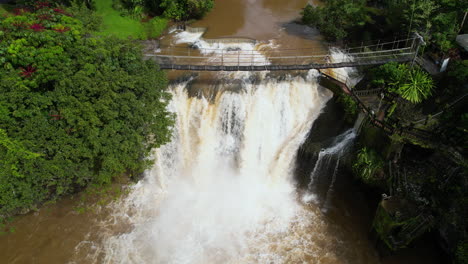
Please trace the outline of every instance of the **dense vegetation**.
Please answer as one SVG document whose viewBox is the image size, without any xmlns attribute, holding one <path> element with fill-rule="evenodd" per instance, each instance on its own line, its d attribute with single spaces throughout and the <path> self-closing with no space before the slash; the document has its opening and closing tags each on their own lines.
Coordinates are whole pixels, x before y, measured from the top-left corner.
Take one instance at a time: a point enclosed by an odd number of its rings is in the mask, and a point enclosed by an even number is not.
<svg viewBox="0 0 468 264">
<path fill-rule="evenodd" d="M 302 23 L 318 28 L 328 40 L 342 42 L 363 42 L 374 39 L 405 38 L 418 31 L 429 45 L 420 50 L 420 56 L 431 57 L 440 63 L 442 58 L 450 58 L 448 70 L 433 77 L 417 65 L 393 63 L 366 69 L 366 77 L 356 88 L 368 89 L 383 88 L 377 113 L 368 120 L 378 119 L 387 125 L 385 131 L 375 127 L 373 121 L 367 122 L 359 140 L 360 149 L 355 155 L 353 172 L 361 181 L 375 191 L 386 194 L 379 204 L 374 221 L 373 228 L 382 242 L 390 249 L 397 250 L 407 246 L 420 235 L 433 229 L 437 230 L 438 240 L 455 263 L 467 263 L 468 219 L 466 208 L 468 199 L 468 165 L 465 160 L 468 140 L 468 114 L 466 110 L 468 96 L 468 63 L 466 51 L 457 47 L 455 40 L 456 35 L 466 33 L 467 23 L 462 26 L 463 18 L 468 10 L 468 2 L 456 0 L 380 0 L 325 0 L 323 6 L 306 5 L 302 13 Z M 349 117 L 353 107 L 339 96 L 340 100 Z"/>
<path fill-rule="evenodd" d="M 0 17 L 0 122 L 0 217 L 33 207 L 40 203 L 80 189 L 92 183 L 101 184 L 110 182 L 114 176 L 124 173 L 135 174 L 142 172 L 151 163 L 146 158 L 152 148 L 157 147 L 169 140 L 172 117 L 165 109 L 170 96 L 165 90 L 167 82 L 165 76 L 154 63 L 142 60 L 141 52 L 137 42 L 109 37 L 95 37 L 89 33 L 96 23 L 88 23 L 78 12 L 74 18 L 73 9 L 68 9 L 45 2 L 37 2 L 29 9 L 22 8 L 14 10 L 14 14 Z"/>
<path fill-rule="evenodd" d="M 143 9 L 131 10 L 124 9 L 119 0 L 56 0 L 50 2 L 60 3 L 72 9 L 71 11 L 75 17 L 82 21 L 85 27 L 90 24 L 94 25 L 91 29 L 94 35 L 110 36 L 114 36 L 122 39 L 126 39 L 130 37 L 134 39 L 154 39 L 160 36 L 167 26 L 169 19 L 162 16 L 151 16 L 143 12 Z M 17 0 L 18 6 L 33 6 L 38 1 L 26 0 Z"/>
<path fill-rule="evenodd" d="M 395 62 L 391 62 L 373 69 L 369 71 L 372 79 L 372 84 L 376 87 L 385 87 L 388 91 L 393 92 L 405 99 L 413 103 L 420 103 L 432 94 L 434 84 L 431 76 L 417 66 L 411 68 L 406 64 L 399 64 Z"/>
<path fill-rule="evenodd" d="M 380 116 L 384 117 L 382 121 L 394 129 L 393 132 L 371 129 L 369 125 L 365 128 L 360 141 L 362 148 L 357 154 L 353 168 L 356 175 L 366 184 L 383 193 L 391 194 L 379 204 L 373 226 L 379 237 L 390 249 L 395 250 L 407 246 L 420 235 L 434 228 L 437 230 L 440 242 L 456 263 L 467 263 L 463 250 L 466 246 L 468 222 L 466 212 L 468 197 L 468 186 L 466 154 L 468 138 L 468 115 L 466 111 L 468 68 L 465 60 L 453 60 L 445 73 L 433 78 L 417 66 L 412 67 L 406 64 L 390 63 L 370 69 L 364 82 L 367 89 L 384 88 L 385 97 L 382 104 Z"/>
<path fill-rule="evenodd" d="M 326 0 L 326 5 L 315 7 L 309 4 L 307 5 L 303 11 L 302 21 L 306 24 L 319 28 L 323 35 L 332 40 L 344 39 L 353 28 L 361 27 L 372 21 L 366 9 L 366 0 L 360 0 L 356 1 L 348 0 Z"/>
<path fill-rule="evenodd" d="M 420 235 L 434 228 L 437 230 L 440 243 L 445 245 L 447 253 L 453 257 L 454 263 L 467 263 L 460 260 L 465 257 L 462 249 L 466 247 L 468 221 L 466 212 L 468 197 L 468 186 L 466 154 L 468 138 L 468 115 L 466 111 L 468 70 L 465 60 L 454 59 L 449 65 L 447 72 L 432 77 L 417 66 L 412 67 L 407 64 L 390 63 L 369 69 L 364 83 L 365 89 L 384 88 L 385 96 L 379 114 L 387 125 L 393 128 L 393 132 L 379 130 L 368 125 L 363 131 L 360 141 L 361 149 L 356 155 L 353 168 L 356 176 L 366 184 L 383 193 L 391 194 L 379 204 L 374 223 L 374 229 L 382 241 L 392 250 L 397 250 L 408 245 Z"/>
<path fill-rule="evenodd" d="M 167 18 L 182 21 L 180 20 L 198 19 L 202 17 L 214 7 L 214 0 L 114 0 L 114 4 L 117 8 L 121 7 L 136 16 L 140 16 L 144 12 L 146 12 L 155 15 L 161 15 Z"/>
<path fill-rule="evenodd" d="M 345 38 L 362 41 L 380 38 L 399 36 L 406 36 L 412 32 L 420 32 L 428 43 L 432 43 L 443 52 L 455 47 L 454 38 L 460 32 L 464 14 L 468 7 L 468 2 L 461 0 L 416 0 L 412 1 L 402 0 L 385 0 L 381 1 L 375 0 L 325 0 L 325 5 L 317 7 L 308 4 L 303 11 L 303 22 L 308 25 L 315 26 L 330 40 L 341 40 Z"/>
</svg>

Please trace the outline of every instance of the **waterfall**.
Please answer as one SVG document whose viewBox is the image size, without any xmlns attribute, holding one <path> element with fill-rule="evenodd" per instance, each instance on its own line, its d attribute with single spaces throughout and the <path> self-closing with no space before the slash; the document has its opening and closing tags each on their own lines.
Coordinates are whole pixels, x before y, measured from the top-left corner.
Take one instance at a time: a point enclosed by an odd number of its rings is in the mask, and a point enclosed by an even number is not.
<svg viewBox="0 0 468 264">
<path fill-rule="evenodd" d="M 336 180 L 338 169 L 340 164 L 341 158 L 343 152 L 341 150 L 340 153 L 338 155 L 336 163 L 333 171 L 331 183 L 329 186 L 325 195 L 325 200 L 324 204 L 322 208 L 322 212 L 326 212 L 330 209 L 331 205 L 332 197 L 333 197 L 334 187 Z"/>
<path fill-rule="evenodd" d="M 337 136 L 330 147 L 323 149 L 319 152 L 318 157 L 310 176 L 310 182 L 308 186 L 309 193 L 303 197 L 303 201 L 310 202 L 321 203 L 321 194 L 325 191 L 325 192 L 322 196 L 325 197 L 324 210 L 329 207 L 331 197 L 333 192 L 333 188 L 336 180 L 336 176 L 339 166 L 342 157 L 355 138 L 356 134 L 354 129 L 350 129 Z M 331 182 L 330 179 L 330 174 L 331 176 Z"/>
<path fill-rule="evenodd" d="M 286 75 L 279 79 L 264 73 L 218 73 L 217 78 L 221 80 L 237 80 L 235 89 L 227 82 L 222 81 L 210 86 L 211 95 L 203 93 L 189 95 L 187 88 L 196 78 L 170 86 L 173 99 L 168 107 L 177 116 L 171 142 L 154 151 L 155 166 L 145 174 L 145 178 L 134 186 L 128 196 L 112 205 L 113 219 L 101 224 L 105 230 L 101 244 L 89 258 L 95 263 L 150 263 L 179 264 L 234 263 L 312 263 L 324 257 L 337 260 L 348 254 L 359 261 L 362 256 L 355 256 L 353 248 L 345 243 L 337 248 L 336 242 L 344 238 L 325 239 L 332 236 L 329 226 L 319 213 L 301 203 L 297 198 L 293 176 L 296 153 L 316 119 L 331 96 L 331 92 L 318 86 L 318 71 L 312 70 L 301 76 Z M 184 32 L 181 37 L 196 41 L 196 35 Z M 337 152 L 344 143 L 337 142 L 336 150 L 329 148 L 327 153 Z M 349 139 L 355 135 L 352 131 L 342 137 Z M 327 154 L 320 152 L 322 159 L 326 159 Z M 246 47 L 253 50 L 259 46 Z M 230 48 L 228 44 L 223 44 L 225 48 Z"/>
</svg>

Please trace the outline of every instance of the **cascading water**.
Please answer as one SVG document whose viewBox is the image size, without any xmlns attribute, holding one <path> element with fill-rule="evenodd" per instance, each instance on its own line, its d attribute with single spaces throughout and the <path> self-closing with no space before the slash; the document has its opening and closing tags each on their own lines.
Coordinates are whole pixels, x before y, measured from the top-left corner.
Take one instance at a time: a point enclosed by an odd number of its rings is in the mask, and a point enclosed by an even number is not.
<svg viewBox="0 0 468 264">
<path fill-rule="evenodd" d="M 170 86 L 173 97 L 169 107 L 177 116 L 172 141 L 154 152 L 156 164 L 132 190 L 126 198 L 114 205 L 114 217 L 109 230 L 122 230 L 107 233 L 103 238 L 102 245 L 95 248 L 95 254 L 88 257 L 99 263 L 273 263 L 343 263 L 344 258 L 355 259 L 359 263 L 366 263 L 369 256 L 355 253 L 335 227 L 327 223 L 316 209 L 302 204 L 298 201 L 292 175 L 296 153 L 325 104 L 331 97 L 331 92 L 318 86 L 316 70 L 310 70 L 306 76 L 284 76 L 279 80 L 264 73 L 258 78 L 252 78 L 252 73 L 220 73 L 218 79 L 239 80 L 239 89 L 232 89 L 228 83 L 221 83 L 211 87 L 212 94 L 208 97 L 201 92 L 195 96 L 190 96 L 186 88 L 197 78 Z"/>
<path fill-rule="evenodd" d="M 320 204 L 320 196 L 325 199 L 323 210 L 328 210 L 333 189 L 340 161 L 343 155 L 352 143 L 356 136 L 354 129 L 350 129 L 336 137 L 334 141 L 330 147 L 323 149 L 319 152 L 318 157 L 310 176 L 310 182 L 308 188 L 310 193 L 305 196 L 303 200 L 307 202 L 313 201 Z M 325 190 L 324 194 L 320 194 L 320 190 Z M 324 186 L 328 186 L 328 188 L 320 188 Z M 332 176 L 330 180 L 330 175 Z"/>
<path fill-rule="evenodd" d="M 243 83 L 243 91 L 218 93 L 212 103 L 205 98 L 190 98 L 185 89 L 186 83 L 173 86 L 173 100 L 170 107 L 178 115 L 173 141 L 156 152 L 157 165 L 135 189 L 122 206 L 123 210 L 133 209 L 134 213 L 128 219 L 134 228 L 130 233 L 107 239 L 106 263 L 227 263 L 233 259 L 239 261 L 259 252 L 248 252 L 266 236 L 287 231 L 300 208 L 295 199 L 291 174 L 295 153 L 324 104 L 331 97 L 327 90 L 320 91 L 310 80 L 298 77 L 279 82 L 269 78 L 258 85 Z"/>
</svg>

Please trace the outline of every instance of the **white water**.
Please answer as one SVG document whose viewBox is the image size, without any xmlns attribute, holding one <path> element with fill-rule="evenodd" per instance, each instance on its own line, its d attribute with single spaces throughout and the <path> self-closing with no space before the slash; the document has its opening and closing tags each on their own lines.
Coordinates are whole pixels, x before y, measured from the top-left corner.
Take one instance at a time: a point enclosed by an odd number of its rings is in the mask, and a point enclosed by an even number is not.
<svg viewBox="0 0 468 264">
<path fill-rule="evenodd" d="M 196 47 L 202 55 L 208 55 L 206 60 L 221 62 L 220 58 L 223 57 L 223 65 L 230 66 L 244 65 L 247 66 L 254 64 L 261 65 L 269 64 L 268 59 L 260 53 L 262 50 L 274 48 L 275 44 L 273 42 L 267 43 L 260 43 L 255 45 L 247 42 L 229 43 L 220 43 L 222 42 L 209 43 L 202 38 L 203 33 L 192 33 L 186 31 L 178 33 L 175 37 L 175 44 L 186 43 L 190 43 L 192 47 Z M 241 56 L 239 56 L 238 49 L 243 51 Z"/>
<path fill-rule="evenodd" d="M 272 252 L 250 252 L 254 246 L 268 246 L 261 244 L 265 236 L 279 234 L 288 230 L 301 209 L 296 201 L 291 172 L 296 152 L 324 104 L 331 97 L 327 90 L 319 90 L 314 82 L 297 77 L 280 82 L 269 79 L 259 85 L 243 84 L 243 91 L 218 93 L 211 104 L 206 98 L 188 98 L 184 83 L 173 87 L 173 100 L 170 107 L 178 116 L 173 141 L 156 152 L 157 165 L 133 191 L 121 206 L 123 212 L 134 211 L 128 221 L 134 228 L 129 234 L 108 238 L 106 263 L 229 263 L 248 259 L 251 254 L 272 254 L 267 259 L 282 261 Z"/>
<path fill-rule="evenodd" d="M 316 193 L 317 185 L 317 181 L 319 181 L 320 177 L 329 178 L 330 174 L 328 172 L 329 168 L 333 167 L 334 169 L 332 175 L 331 173 L 332 178 L 331 182 L 325 195 L 325 200 L 329 202 L 325 202 L 324 208 L 326 209 L 329 203 L 330 194 L 333 190 L 334 184 L 336 180 L 336 175 L 337 171 L 340 161 L 341 157 L 354 140 L 356 136 L 354 129 L 349 129 L 342 134 L 336 137 L 333 143 L 329 148 L 323 149 L 319 152 L 317 160 L 312 171 L 310 175 L 309 189 L 309 193 L 304 196 L 302 200 L 307 203 L 312 201 L 318 204 L 318 197 Z"/>
<path fill-rule="evenodd" d="M 262 81 L 257 85 L 249 81 L 250 73 L 220 74 L 219 78 L 240 80 L 242 86 L 235 92 L 226 83 L 213 87 L 211 96 L 190 97 L 186 91 L 187 82 L 170 87 L 174 98 L 169 107 L 177 116 L 172 142 L 155 151 L 156 164 L 132 190 L 128 197 L 114 205 L 113 226 L 120 226 L 128 232 L 110 232 L 104 236 L 102 245 L 95 249 L 94 262 L 103 263 L 175 263 L 180 264 L 241 263 L 344 263 L 343 256 L 347 254 L 358 262 L 364 256 L 360 253 L 354 253 L 353 247 L 343 242 L 343 238 L 329 234 L 330 228 L 321 215 L 298 202 L 292 175 L 296 153 L 312 125 L 331 96 L 331 92 L 319 87 L 316 80 L 318 73 L 312 69 L 305 78 L 288 76 L 281 81 L 261 75 Z"/>
</svg>

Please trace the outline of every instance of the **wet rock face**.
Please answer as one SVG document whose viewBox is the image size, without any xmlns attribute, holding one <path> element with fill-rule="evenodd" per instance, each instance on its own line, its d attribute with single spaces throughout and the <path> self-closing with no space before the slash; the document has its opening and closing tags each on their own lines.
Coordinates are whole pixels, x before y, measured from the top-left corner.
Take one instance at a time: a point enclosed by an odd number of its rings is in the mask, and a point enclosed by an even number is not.
<svg viewBox="0 0 468 264">
<path fill-rule="evenodd" d="M 295 175 L 295 179 L 299 188 L 307 188 L 310 180 L 310 174 L 314 168 L 316 161 L 317 163 L 318 153 L 323 149 L 329 147 L 335 137 L 347 129 L 344 117 L 344 113 L 342 109 L 336 101 L 336 98 L 332 98 L 327 104 L 320 115 L 314 123 L 306 139 L 299 149 L 296 160 Z"/>
</svg>

